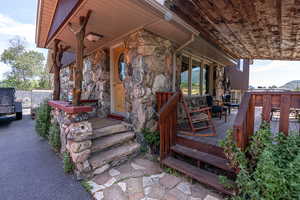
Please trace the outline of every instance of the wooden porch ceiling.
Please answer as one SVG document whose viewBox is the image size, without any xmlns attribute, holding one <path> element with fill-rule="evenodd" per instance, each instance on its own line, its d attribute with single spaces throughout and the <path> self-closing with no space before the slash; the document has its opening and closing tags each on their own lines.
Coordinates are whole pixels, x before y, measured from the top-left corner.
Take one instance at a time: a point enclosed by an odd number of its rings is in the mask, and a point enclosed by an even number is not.
<svg viewBox="0 0 300 200">
<path fill-rule="evenodd" d="M 203 37 L 216 44 L 231 55 L 236 58 L 263 59 L 294 60 L 300 60 L 300 37 L 299 33 L 300 27 L 300 0 L 210 0 L 168 0 L 168 5 L 171 10 L 184 19 L 200 32 Z"/>
</svg>

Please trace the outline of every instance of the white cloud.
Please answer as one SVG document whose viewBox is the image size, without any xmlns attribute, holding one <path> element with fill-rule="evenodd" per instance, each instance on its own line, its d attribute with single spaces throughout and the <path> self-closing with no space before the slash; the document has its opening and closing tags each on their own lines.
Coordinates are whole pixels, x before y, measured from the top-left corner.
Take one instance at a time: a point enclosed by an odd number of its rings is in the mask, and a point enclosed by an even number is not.
<svg viewBox="0 0 300 200">
<path fill-rule="evenodd" d="M 37 49 L 35 43 L 35 26 L 34 24 L 30 24 L 22 23 L 13 19 L 13 18 L 6 16 L 0 13 L 0 54 L 7 48 L 9 44 L 9 40 L 17 36 L 25 39 L 27 43 L 26 44 L 29 49 L 33 49 L 43 53 L 46 59 L 46 57 L 47 51 L 41 49 Z M 6 71 L 7 73 L 10 69 L 10 67 L 0 62 L 0 80 L 4 78 L 3 76 Z"/>
<path fill-rule="evenodd" d="M 35 40 L 35 25 L 31 24 L 25 24 L 18 22 L 11 18 L 3 15 L 0 12 L 0 35 L 9 36 L 20 36 L 25 38 L 27 42 L 31 43 L 29 44 L 34 44 Z"/>
<path fill-rule="evenodd" d="M 300 78 L 299 76 L 300 72 L 300 62 L 298 61 L 283 61 L 276 60 L 272 61 L 268 61 L 254 62 L 254 64 L 250 66 L 250 85 L 257 87 L 258 86 L 273 86 L 271 85 L 281 86 L 290 81 L 295 80 L 299 80 Z"/>
</svg>

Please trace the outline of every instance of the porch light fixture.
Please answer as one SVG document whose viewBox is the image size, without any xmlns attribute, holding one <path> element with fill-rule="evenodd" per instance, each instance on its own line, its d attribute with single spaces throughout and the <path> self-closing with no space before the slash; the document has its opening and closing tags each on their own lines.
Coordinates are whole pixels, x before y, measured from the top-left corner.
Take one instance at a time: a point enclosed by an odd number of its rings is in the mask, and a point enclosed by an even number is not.
<svg viewBox="0 0 300 200">
<path fill-rule="evenodd" d="M 96 42 L 102 39 L 103 37 L 103 35 L 91 32 L 87 34 L 85 38 L 89 41 L 92 42 Z"/>
</svg>

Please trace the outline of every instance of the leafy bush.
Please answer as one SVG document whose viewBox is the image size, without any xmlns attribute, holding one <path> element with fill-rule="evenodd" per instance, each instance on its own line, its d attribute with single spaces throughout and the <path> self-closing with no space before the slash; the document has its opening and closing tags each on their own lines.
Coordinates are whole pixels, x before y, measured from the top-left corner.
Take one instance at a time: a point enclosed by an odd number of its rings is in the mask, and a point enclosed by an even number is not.
<svg viewBox="0 0 300 200">
<path fill-rule="evenodd" d="M 75 166 L 74 165 L 70 156 L 68 152 L 64 152 L 63 157 L 63 161 L 64 171 L 65 173 L 69 173 L 73 172 Z"/>
<path fill-rule="evenodd" d="M 49 142 L 52 147 L 57 151 L 59 151 L 61 147 L 60 134 L 60 129 L 58 124 L 56 123 L 50 125 L 49 134 Z"/>
<path fill-rule="evenodd" d="M 51 108 L 48 104 L 48 100 L 45 100 L 44 102 L 40 104 L 40 105 L 37 109 L 36 123 L 35 127 L 38 134 L 40 136 L 47 139 L 49 134 L 50 120 L 50 116 Z"/>
<path fill-rule="evenodd" d="M 152 131 L 149 129 L 146 128 L 142 130 L 142 131 L 144 135 L 145 140 L 150 147 L 152 152 L 152 153 L 156 154 L 159 153 L 160 137 L 160 133 L 157 131 Z"/>
<path fill-rule="evenodd" d="M 300 195 L 300 135 L 290 134 L 288 137 L 281 133 L 274 137 L 273 137 L 268 124 L 264 123 L 261 127 L 252 137 L 249 147 L 243 153 L 234 143 L 232 131 L 228 132 L 226 139 L 220 144 L 225 149 L 225 153 L 231 161 L 231 165 L 240 169 L 240 171 L 235 182 L 239 194 L 231 199 L 238 200 L 270 200 L 299 199 Z M 222 176 L 222 182 L 226 182 Z"/>
<path fill-rule="evenodd" d="M 88 182 L 84 180 L 85 181 L 81 181 L 80 183 L 83 188 L 88 192 L 92 192 L 91 191 L 93 188 L 93 186 L 88 183 Z"/>
</svg>

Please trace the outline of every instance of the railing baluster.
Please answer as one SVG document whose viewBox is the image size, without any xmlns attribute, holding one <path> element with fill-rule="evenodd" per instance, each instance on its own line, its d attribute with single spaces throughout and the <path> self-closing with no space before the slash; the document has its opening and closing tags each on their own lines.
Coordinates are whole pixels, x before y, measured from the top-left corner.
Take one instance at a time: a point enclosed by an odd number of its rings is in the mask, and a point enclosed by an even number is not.
<svg viewBox="0 0 300 200">
<path fill-rule="evenodd" d="M 270 117 L 272 106 L 272 101 L 271 103 L 272 97 L 269 93 L 269 95 L 264 95 L 263 98 L 263 104 L 262 117 L 263 121 L 270 122 Z"/>
<path fill-rule="evenodd" d="M 291 99 L 291 95 L 281 95 L 280 108 L 280 116 L 279 131 L 285 133 L 283 134 L 288 135 L 289 129 L 289 119 L 290 109 Z"/>
<path fill-rule="evenodd" d="M 251 95 L 251 97 L 247 113 L 247 138 L 249 138 L 253 135 L 254 131 L 255 114 L 255 95 Z"/>
</svg>

